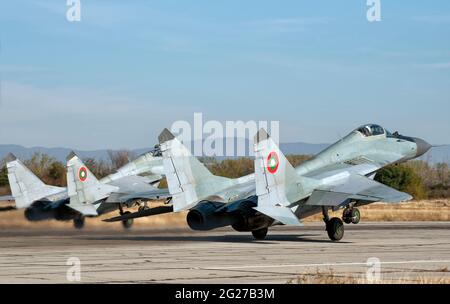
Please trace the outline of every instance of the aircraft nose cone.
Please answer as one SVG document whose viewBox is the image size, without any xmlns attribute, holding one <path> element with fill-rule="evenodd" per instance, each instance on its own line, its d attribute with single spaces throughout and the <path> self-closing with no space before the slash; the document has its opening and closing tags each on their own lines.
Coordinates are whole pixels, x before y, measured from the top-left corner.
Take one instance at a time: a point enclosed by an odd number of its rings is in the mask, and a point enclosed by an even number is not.
<svg viewBox="0 0 450 304">
<path fill-rule="evenodd" d="M 418 138 L 414 138 L 414 140 L 417 146 L 417 152 L 416 157 L 419 157 L 423 155 L 429 151 L 432 147 L 429 143 L 422 139 Z"/>
</svg>

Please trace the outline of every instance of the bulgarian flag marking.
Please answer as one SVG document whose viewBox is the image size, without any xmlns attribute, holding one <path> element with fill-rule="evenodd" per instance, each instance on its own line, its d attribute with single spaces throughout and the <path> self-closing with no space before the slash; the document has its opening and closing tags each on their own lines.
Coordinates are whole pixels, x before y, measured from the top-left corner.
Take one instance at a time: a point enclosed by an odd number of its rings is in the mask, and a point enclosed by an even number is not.
<svg viewBox="0 0 450 304">
<path fill-rule="evenodd" d="M 80 181 L 82 182 L 86 181 L 87 177 L 88 176 L 86 166 L 85 168 L 84 166 L 80 168 L 78 172 L 78 176 Z"/>
<path fill-rule="evenodd" d="M 277 172 L 279 165 L 279 158 L 276 152 L 274 152 L 274 151 L 270 153 L 267 158 L 267 169 L 271 174 L 275 174 Z"/>
</svg>

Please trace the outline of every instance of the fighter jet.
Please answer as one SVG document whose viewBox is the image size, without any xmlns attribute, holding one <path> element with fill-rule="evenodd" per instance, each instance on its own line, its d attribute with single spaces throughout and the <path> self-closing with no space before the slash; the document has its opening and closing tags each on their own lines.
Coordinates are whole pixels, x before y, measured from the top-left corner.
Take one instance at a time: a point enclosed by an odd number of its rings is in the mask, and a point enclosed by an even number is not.
<svg viewBox="0 0 450 304">
<path fill-rule="evenodd" d="M 294 169 L 264 129 L 260 130 L 255 137 L 255 174 L 236 179 L 231 179 L 212 175 L 166 128 L 159 137 L 165 171 L 169 190 L 172 195 L 173 212 L 188 210 L 187 222 L 192 230 L 208 230 L 231 225 L 235 230 L 251 232 L 255 239 L 261 240 L 266 237 L 269 227 L 276 225 L 301 225 L 300 220 L 318 213 L 322 213 L 329 238 L 333 241 L 340 241 L 344 235 L 344 222 L 357 224 L 360 220 L 360 213 L 357 207 L 375 202 L 397 203 L 411 200 L 412 196 L 389 187 L 373 180 L 377 171 L 388 165 L 402 163 L 421 156 L 432 147 L 422 139 L 403 136 L 397 132 L 393 134 L 376 124 L 368 124 L 356 129 L 344 138 Z M 342 218 L 329 218 L 328 211 L 343 209 Z"/>
<path fill-rule="evenodd" d="M 229 225 L 232 223 L 227 218 L 221 217 L 216 218 L 212 215 L 204 225 L 198 225 L 196 221 L 201 221 L 194 207 L 199 204 L 210 210 L 214 211 L 228 203 L 240 199 L 247 198 L 255 193 L 254 174 L 235 179 L 227 178 L 213 175 L 197 158 L 193 156 L 187 148 L 165 128 L 159 137 L 159 149 L 162 153 L 163 159 L 164 174 L 167 180 L 169 193 L 171 197 L 165 206 L 161 206 L 142 211 L 103 220 L 107 222 L 114 222 L 166 213 L 190 210 L 187 219 L 189 225 L 196 230 L 207 230 Z"/>
<path fill-rule="evenodd" d="M 430 149 L 431 145 L 421 139 L 402 136 L 398 134 L 392 134 L 380 126 L 371 124 L 359 128 L 312 159 L 294 169 L 265 130 L 260 130 L 255 138 L 255 178 L 257 205 L 254 209 L 279 223 L 287 225 L 298 225 L 298 220 L 320 212 L 322 213 L 328 235 L 331 240 L 338 241 L 344 237 L 344 227 L 343 222 L 356 224 L 360 222 L 360 212 L 356 207 L 376 202 L 397 203 L 408 201 L 414 198 L 410 195 L 396 190 L 373 180 L 377 171 L 388 165 L 401 163 L 421 156 Z M 329 219 L 328 209 L 336 210 L 343 209 L 342 220 L 336 217 Z M 267 227 L 258 232 L 261 239 L 267 232 Z"/>
<path fill-rule="evenodd" d="M 122 207 L 131 207 L 137 202 L 146 201 L 139 209 L 144 211 L 147 207 L 147 201 L 152 200 L 168 199 L 170 195 L 167 189 L 159 189 L 156 187 L 160 180 L 161 176 L 150 178 L 137 175 L 125 175 L 124 172 L 136 173 L 138 170 L 120 170 L 121 174 L 110 175 L 99 181 L 90 171 L 75 153 L 72 152 L 67 158 L 67 190 L 69 201 L 68 206 L 84 215 L 79 219 L 83 221 L 85 216 L 94 216 L 118 209 L 121 215 L 125 215 L 131 213 L 128 211 L 124 212 Z M 133 223 L 133 219 L 129 218 L 122 221 L 125 228 L 130 228 Z M 139 171 L 143 171 L 142 167 Z"/>
<path fill-rule="evenodd" d="M 114 173 L 98 181 L 85 165 L 72 153 L 70 157 L 71 162 L 67 172 L 67 179 L 70 183 L 68 188 L 46 185 L 37 177 L 18 159 L 10 153 L 7 163 L 8 177 L 12 194 L 11 201 L 15 201 L 16 209 L 25 209 L 25 217 L 30 221 L 37 221 L 51 219 L 62 221 L 73 220 L 75 228 L 83 228 L 86 216 L 95 216 L 119 209 L 120 213 L 124 214 L 122 206 L 131 206 L 137 201 L 145 198 L 141 196 L 137 198 L 124 190 L 128 185 L 128 189 L 140 186 L 142 190 L 145 182 L 146 191 L 155 190 L 155 186 L 159 183 L 163 169 L 161 158 L 153 156 L 153 151 L 141 156 L 119 169 Z M 112 191 L 121 188 L 124 195 L 118 201 L 105 203 L 102 199 L 91 202 L 90 191 L 95 188 L 89 188 L 84 192 L 86 185 L 99 188 L 104 192 L 106 188 Z M 133 220 L 121 222 L 125 228 L 131 227 Z M 77 193 L 79 183 L 83 183 L 81 193 Z M 146 177 L 134 176 L 143 173 L 151 173 Z M 95 194 L 97 198 L 106 193 Z M 84 197 L 88 197 L 89 201 L 83 201 Z M 75 174 L 77 175 L 78 181 L 76 181 Z"/>
</svg>

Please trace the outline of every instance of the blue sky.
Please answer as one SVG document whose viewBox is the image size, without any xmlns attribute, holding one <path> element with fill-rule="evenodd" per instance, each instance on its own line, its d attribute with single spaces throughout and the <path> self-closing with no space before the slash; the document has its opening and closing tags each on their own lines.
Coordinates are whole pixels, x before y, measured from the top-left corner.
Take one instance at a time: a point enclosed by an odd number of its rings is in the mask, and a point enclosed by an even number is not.
<svg viewBox="0 0 450 304">
<path fill-rule="evenodd" d="M 193 112 L 202 112 L 206 120 L 280 120 L 280 141 L 287 142 L 301 141 L 315 143 L 332 142 L 362 123 L 376 122 L 405 134 L 422 137 L 434 143 L 450 143 L 450 1 L 418 1 L 382 0 L 382 22 L 371 23 L 366 20 L 366 0 L 326 1 L 270 1 L 266 0 L 188 1 L 107 1 L 81 0 L 81 22 L 70 23 L 66 19 L 66 0 L 38 1 L 3 1 L 0 5 L 0 71 L 1 75 L 0 126 L 0 143 L 30 146 L 61 146 L 83 149 L 144 147 L 153 145 L 159 132 L 176 120 L 193 120 Z"/>
</svg>

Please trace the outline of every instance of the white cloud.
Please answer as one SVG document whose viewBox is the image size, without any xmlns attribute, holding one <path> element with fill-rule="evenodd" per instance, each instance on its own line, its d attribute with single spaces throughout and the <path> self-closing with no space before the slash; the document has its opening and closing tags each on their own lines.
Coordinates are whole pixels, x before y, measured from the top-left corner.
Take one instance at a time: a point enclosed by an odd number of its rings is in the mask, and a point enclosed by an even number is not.
<svg viewBox="0 0 450 304">
<path fill-rule="evenodd" d="M 421 64 L 417 64 L 414 66 L 421 68 L 432 69 L 437 70 L 450 69 L 450 62 L 440 62 L 436 63 L 431 63 Z"/>
<path fill-rule="evenodd" d="M 268 32 L 283 33 L 287 33 L 302 32 L 313 26 L 324 24 L 328 23 L 331 20 L 324 18 L 275 18 L 271 19 L 267 19 L 255 21 L 250 24 L 256 28 Z"/>
<path fill-rule="evenodd" d="M 428 15 L 424 16 L 417 16 L 413 17 L 413 20 L 417 22 L 420 22 L 432 24 L 443 24 L 450 23 L 450 15 Z"/>
<path fill-rule="evenodd" d="M 97 90 L 88 90 L 80 88 L 41 88 L 13 82 L 2 82 L 2 88 L 0 104 L 0 144 L 18 144 L 28 146 L 60 146 L 83 149 L 112 148 L 134 148 L 151 146 L 156 143 L 156 137 L 163 128 L 171 125 L 172 121 L 178 119 L 174 114 L 183 111 L 178 104 L 176 108 L 163 101 L 138 100 L 130 97 L 116 95 L 110 92 L 104 92 Z"/>
<path fill-rule="evenodd" d="M 26 73 L 35 72 L 42 72 L 51 71 L 52 69 L 45 67 L 34 66 L 26 65 L 0 65 L 0 72 L 28 72 Z"/>
</svg>

